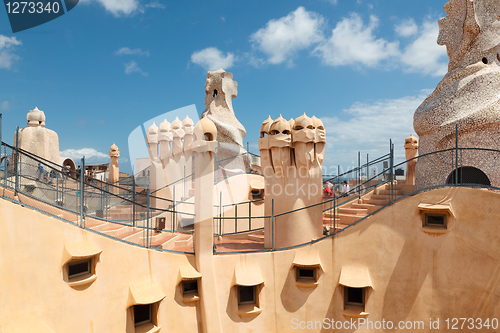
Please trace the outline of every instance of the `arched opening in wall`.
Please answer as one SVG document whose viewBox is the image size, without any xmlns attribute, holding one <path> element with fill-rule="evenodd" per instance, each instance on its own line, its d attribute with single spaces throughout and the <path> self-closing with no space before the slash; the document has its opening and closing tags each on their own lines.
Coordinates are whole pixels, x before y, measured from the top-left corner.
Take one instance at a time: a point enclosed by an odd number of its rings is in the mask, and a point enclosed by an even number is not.
<svg viewBox="0 0 500 333">
<path fill-rule="evenodd" d="M 69 158 L 68 158 L 64 160 L 63 165 L 64 167 L 68 168 L 72 171 L 76 171 L 76 169 L 75 164 L 73 160 Z"/>
<path fill-rule="evenodd" d="M 62 170 L 69 176 L 75 178 L 77 177 L 76 171 L 76 167 L 74 161 L 70 158 L 66 158 L 63 163 L 63 166 L 69 171 L 66 171 Z"/>
<path fill-rule="evenodd" d="M 458 184 L 475 184 L 491 186 L 491 183 L 488 177 L 484 172 L 477 168 L 473 167 L 463 167 L 455 170 L 448 176 L 447 180 L 447 184 L 454 184 L 457 171 L 458 171 Z"/>
</svg>

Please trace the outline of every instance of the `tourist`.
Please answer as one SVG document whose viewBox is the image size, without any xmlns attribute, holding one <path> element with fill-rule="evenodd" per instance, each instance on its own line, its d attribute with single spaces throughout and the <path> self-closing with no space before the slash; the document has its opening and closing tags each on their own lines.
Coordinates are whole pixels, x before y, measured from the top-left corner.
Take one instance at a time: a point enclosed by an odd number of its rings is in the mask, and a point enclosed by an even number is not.
<svg viewBox="0 0 500 333">
<path fill-rule="evenodd" d="M 39 162 L 38 166 L 37 171 L 38 169 L 38 179 L 41 180 L 42 180 L 43 174 L 43 167 Z"/>
<path fill-rule="evenodd" d="M 43 177 L 45 182 L 49 185 L 53 184 L 52 183 L 52 177 L 51 179 L 50 174 L 47 170 L 47 172 L 45 172 Z"/>
<path fill-rule="evenodd" d="M 350 187 L 347 181 L 344 181 L 343 184 L 344 184 L 343 187 L 343 191 L 345 195 L 348 195 L 349 190 L 350 192 Z"/>
<path fill-rule="evenodd" d="M 76 179 L 79 180 L 81 175 L 81 168 L 79 164 L 78 167 L 76 171 Z"/>
<path fill-rule="evenodd" d="M 333 195 L 333 189 L 332 191 L 333 185 L 333 184 L 329 179 L 326 183 L 326 186 L 324 192 L 325 196 L 327 196 L 329 197 Z"/>
<path fill-rule="evenodd" d="M 95 187 L 96 183 L 96 182 L 94 178 L 94 172 L 91 170 L 89 170 L 88 175 L 89 183 L 92 183 Z"/>
</svg>

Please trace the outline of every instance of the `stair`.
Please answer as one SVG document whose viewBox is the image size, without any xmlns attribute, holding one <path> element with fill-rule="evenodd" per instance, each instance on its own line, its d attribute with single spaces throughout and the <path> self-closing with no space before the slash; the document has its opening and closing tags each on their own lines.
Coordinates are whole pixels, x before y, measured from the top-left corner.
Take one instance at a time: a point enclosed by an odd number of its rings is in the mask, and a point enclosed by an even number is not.
<svg viewBox="0 0 500 333">
<path fill-rule="evenodd" d="M 367 214 L 370 214 L 374 212 L 380 208 L 382 206 L 372 204 L 364 203 L 353 203 L 351 206 L 354 208 L 365 209 L 367 212 Z"/>
<path fill-rule="evenodd" d="M 262 242 L 264 242 L 264 231 L 258 231 L 254 232 L 247 234 L 247 238 L 250 240 Z"/>
<path fill-rule="evenodd" d="M 368 215 L 373 213 L 389 203 L 391 200 L 391 184 L 385 184 L 364 195 L 361 199 L 355 200 L 337 208 L 335 214 L 335 223 L 336 229 L 340 229 L 353 223 Z M 331 225 L 333 217 L 333 212 L 329 211 L 324 213 L 323 214 L 323 225 Z M 396 183 L 392 192 L 394 200 L 404 195 L 404 190 L 400 188 L 399 189 Z"/>
<path fill-rule="evenodd" d="M 157 235 L 153 236 L 151 242 L 151 247 L 160 248 L 165 249 L 164 244 L 165 244 L 171 240 L 175 240 L 180 236 L 172 233 L 164 233 L 162 232 Z"/>
<path fill-rule="evenodd" d="M 357 215 L 361 216 L 365 216 L 368 214 L 368 210 L 364 208 L 338 208 L 338 213 L 340 214 Z"/>
</svg>

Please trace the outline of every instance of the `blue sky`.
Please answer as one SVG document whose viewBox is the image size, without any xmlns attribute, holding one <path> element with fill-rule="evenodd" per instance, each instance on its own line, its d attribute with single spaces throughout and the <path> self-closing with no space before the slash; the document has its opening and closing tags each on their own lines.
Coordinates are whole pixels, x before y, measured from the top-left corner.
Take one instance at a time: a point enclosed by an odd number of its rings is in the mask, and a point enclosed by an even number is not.
<svg viewBox="0 0 500 333">
<path fill-rule="evenodd" d="M 206 71 L 221 67 L 234 74 L 234 80 L 238 81 L 238 97 L 232 101 L 236 116 L 246 129 L 251 151 L 256 152 L 260 125 L 268 116 L 298 117 L 304 112 L 322 119 L 327 130 L 326 167 L 341 165 L 344 169 L 357 163 L 357 152 L 374 157 L 387 153 L 390 137 L 394 140 L 399 161 L 404 157 L 403 140 L 412 133 L 413 112 L 438 83 L 446 72 L 447 60 L 445 47 L 436 45 L 438 30 L 437 20 L 445 14 L 442 8 L 446 1 L 426 0 L 414 1 L 384 0 L 228 1 L 196 1 L 184 2 L 140 0 L 81 0 L 77 7 L 54 21 L 16 34 L 12 34 L 5 9 L 0 9 L 0 111 L 3 115 L 3 140 L 11 144 L 16 125 L 26 127 L 26 113 L 36 106 L 46 113 L 46 127 L 58 132 L 61 151 L 74 158 L 84 153 L 90 163 L 107 162 L 109 147 L 115 142 L 121 151 L 120 167 L 125 172 L 131 171 L 128 153 L 128 136 L 138 126 L 150 119 L 166 112 L 194 104 L 200 114 L 204 109 Z"/>
</svg>

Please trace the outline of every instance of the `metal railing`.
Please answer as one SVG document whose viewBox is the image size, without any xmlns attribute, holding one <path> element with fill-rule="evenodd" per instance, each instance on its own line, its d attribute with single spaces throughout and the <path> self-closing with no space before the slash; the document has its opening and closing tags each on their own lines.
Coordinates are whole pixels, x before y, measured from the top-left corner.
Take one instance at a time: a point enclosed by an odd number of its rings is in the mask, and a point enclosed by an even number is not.
<svg viewBox="0 0 500 333">
<path fill-rule="evenodd" d="M 484 148 L 462 148 L 458 146 L 422 155 L 408 161 L 394 164 L 394 145 L 390 142 L 389 153 L 362 165 L 358 153 L 358 167 L 330 178 L 335 183 L 349 176 L 356 182 L 349 193 L 333 193 L 332 197 L 305 207 L 285 212 L 276 213 L 273 199 L 271 203 L 271 216 L 264 215 L 264 198 L 223 205 L 222 197 L 214 206 L 213 228 L 215 253 L 232 253 L 283 250 L 310 244 L 335 235 L 363 221 L 397 201 L 425 190 L 450 186 L 480 187 L 500 191 L 488 181 L 479 181 L 480 171 L 468 169 L 476 159 L 485 160 L 489 169 L 496 168 L 500 155 L 500 150 Z M 1 197 L 24 205 L 78 226 L 130 244 L 168 251 L 193 254 L 193 248 L 178 251 L 157 247 L 161 240 L 165 245 L 170 236 L 174 238 L 181 234 L 193 234 L 194 210 L 192 201 L 176 200 L 174 192 L 173 199 L 156 196 L 147 188 L 137 187 L 132 177 L 130 182 L 114 184 L 92 180 L 74 171 L 67 171 L 61 166 L 26 151 L 1 142 L 0 151 L 0 179 Z M 302 211 L 317 210 L 320 205 L 323 216 L 324 237 L 305 243 L 280 248 L 275 245 L 276 219 Z M 417 166 L 438 166 L 447 179 L 420 180 L 411 193 L 401 192 L 395 181 L 394 170 L 412 161 L 418 161 Z M 338 210 L 353 202 L 372 198 L 376 188 L 382 189 L 387 200 L 382 200 L 366 215 L 344 223 Z M 246 237 L 248 233 L 264 237 L 264 224 L 269 222 L 271 249 L 265 249 L 259 239 L 250 243 L 249 249 L 217 250 L 216 245 L 222 243 L 216 238 Z M 165 219 L 165 226 L 157 226 L 156 217 Z M 366 170 L 367 178 L 362 180 L 361 172 Z M 176 182 L 185 181 L 191 174 Z M 85 159 L 80 162 L 84 168 Z M 367 176 L 374 171 L 373 177 Z"/>
<path fill-rule="evenodd" d="M 2 198 L 21 203 L 34 209 L 78 226 L 130 244 L 147 247 L 155 247 L 155 240 L 165 237 L 154 221 L 156 216 L 165 218 L 166 222 L 162 229 L 171 233 L 191 233 L 194 231 L 179 226 L 179 216 L 194 216 L 195 213 L 179 211 L 178 203 L 174 203 L 169 199 L 153 196 L 148 189 L 137 188 L 134 182 L 128 185 L 111 184 L 89 178 L 75 171 L 66 169 L 59 165 L 16 147 L 11 146 L 2 142 L 0 149 L 0 185 L 3 189 L 1 194 Z M 192 254 L 193 250 L 179 251 Z M 84 168 L 85 161 L 83 158 L 80 165 Z M 152 207 L 151 202 L 155 202 L 158 206 Z"/>
</svg>

